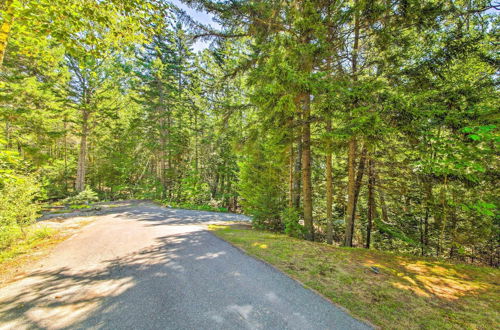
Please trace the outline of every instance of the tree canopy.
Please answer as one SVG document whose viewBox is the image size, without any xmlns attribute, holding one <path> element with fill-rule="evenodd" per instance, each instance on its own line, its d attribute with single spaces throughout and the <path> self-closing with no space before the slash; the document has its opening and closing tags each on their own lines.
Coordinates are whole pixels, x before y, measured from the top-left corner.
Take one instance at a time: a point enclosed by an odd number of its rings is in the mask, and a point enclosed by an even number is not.
<svg viewBox="0 0 500 330">
<path fill-rule="evenodd" d="M 90 188 L 102 199 L 148 198 L 169 204 L 210 205 L 252 215 L 254 226 L 316 241 L 450 258 L 499 266 L 500 223 L 498 209 L 498 4 L 482 0 L 349 0 L 232 1 L 183 0 L 184 5 L 211 14 L 220 28 L 193 19 L 183 10 L 164 0 L 105 1 L 93 0 L 5 0 L 0 11 L 0 126 L 0 240 L 7 240 L 10 229 L 33 220 L 37 210 L 27 207 L 70 197 Z M 207 47 L 195 52 L 193 44 L 203 39 Z M 27 205 L 19 215 L 13 205 Z"/>
</svg>

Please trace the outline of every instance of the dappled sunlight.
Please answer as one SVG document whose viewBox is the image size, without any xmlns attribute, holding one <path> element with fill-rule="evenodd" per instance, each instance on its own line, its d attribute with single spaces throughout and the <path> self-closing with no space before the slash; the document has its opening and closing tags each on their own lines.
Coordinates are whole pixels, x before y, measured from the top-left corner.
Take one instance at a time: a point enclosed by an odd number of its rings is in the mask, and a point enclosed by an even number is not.
<svg viewBox="0 0 500 330">
<path fill-rule="evenodd" d="M 228 307 L 228 310 L 233 311 L 241 315 L 244 319 L 248 319 L 253 309 L 254 308 L 250 305 L 238 306 L 240 305 L 232 305 Z"/>
<path fill-rule="evenodd" d="M 52 307 L 36 307 L 26 313 L 27 317 L 31 323 L 35 323 L 40 327 L 50 327 L 52 329 L 59 329 L 70 326 L 75 323 L 83 319 L 87 313 L 91 312 L 99 307 L 99 303 L 95 301 L 88 302 L 84 302 Z"/>
<path fill-rule="evenodd" d="M 150 222 L 148 226 L 179 225 L 183 226 L 188 225 L 224 225 L 235 222 L 249 222 L 250 218 L 241 214 L 225 213 L 206 211 L 191 210 L 170 208 L 160 208 L 153 204 L 145 204 L 139 209 L 127 209 L 117 212 L 113 215 L 115 218 L 126 219 L 130 219 Z"/>
<path fill-rule="evenodd" d="M 378 261 L 377 262 L 372 259 L 365 259 L 362 264 L 363 266 L 368 267 L 376 267 L 380 269 L 390 273 L 394 272 L 394 270 L 390 268 L 386 265 Z"/>
<path fill-rule="evenodd" d="M 252 246 L 261 248 L 262 249 L 266 249 L 269 247 L 267 246 L 269 245 L 258 242 L 255 242 L 251 244 L 253 245 Z"/>
<path fill-rule="evenodd" d="M 348 249 L 307 242 L 280 235 L 270 241 L 266 233 L 253 230 L 248 232 L 231 229 L 214 230 L 216 234 L 248 252 L 274 265 L 336 302 L 358 312 L 365 317 L 375 319 L 388 329 L 397 328 L 405 329 L 414 328 L 439 329 L 444 328 L 475 328 L 485 320 L 495 321 L 499 318 L 496 316 L 499 278 L 497 270 L 445 263 L 431 258 L 420 258 L 358 248 Z M 286 296 L 277 296 L 270 291 L 263 296 L 270 302 L 286 300 Z M 267 250 L 259 248 L 264 243 L 270 244 Z M 235 233 L 237 238 L 228 234 Z"/>
<path fill-rule="evenodd" d="M 426 261 L 400 261 L 398 265 L 403 267 L 403 272 L 397 274 L 399 281 L 393 283 L 394 286 L 401 289 L 409 290 L 420 296 L 427 297 L 435 297 L 446 300 L 456 300 L 463 296 L 472 295 L 477 295 L 482 292 L 491 288 L 490 284 L 472 280 L 470 277 L 463 273 L 461 273 L 452 267 L 444 267 L 440 264 L 436 264 Z"/>
<path fill-rule="evenodd" d="M 425 260 L 410 260 L 400 257 L 396 257 L 392 260 L 375 262 L 373 258 L 365 259 L 363 263 L 364 267 L 377 267 L 386 273 L 394 275 L 396 279 L 390 282 L 393 287 L 403 290 L 410 291 L 419 296 L 429 298 L 434 297 L 445 300 L 456 300 L 464 296 L 477 295 L 493 287 L 492 285 L 481 281 L 471 279 L 469 275 L 459 271 L 451 265 L 448 267 L 437 262 L 433 263 Z"/>
<path fill-rule="evenodd" d="M 167 288 L 174 278 L 187 279 L 192 275 L 186 273 L 186 269 L 208 263 L 225 256 L 227 252 L 206 243 L 212 236 L 195 226 L 186 225 L 181 232 L 176 229 L 170 230 L 168 235 L 155 237 L 151 245 L 111 259 L 102 259 L 98 262 L 78 265 L 74 267 L 50 267 L 34 270 L 26 274 L 24 278 L 12 283 L 0 292 L 0 316 L 2 326 L 6 325 L 10 329 L 33 327 L 57 329 L 71 327 L 85 327 L 93 322 L 94 318 L 110 317 L 107 315 L 123 315 L 136 312 L 137 303 L 147 306 L 157 303 L 147 297 L 143 297 L 140 293 L 155 285 L 161 290 L 165 289 L 165 294 L 175 293 L 177 289 Z M 249 315 L 250 310 L 243 306 L 226 311 L 242 316 Z M 124 296 L 139 298 L 123 304 Z M 241 273 L 235 271 L 231 273 L 233 278 L 240 277 Z M 108 253 L 100 252 L 107 257 Z"/>
<path fill-rule="evenodd" d="M 419 282 L 424 287 L 430 292 L 434 295 L 440 298 L 445 299 L 449 299 L 453 300 L 457 299 L 462 296 L 469 295 L 477 295 L 481 291 L 488 289 L 491 286 L 483 283 L 468 282 L 457 279 L 442 277 L 431 276 L 421 275 L 414 276 Z"/>
<path fill-rule="evenodd" d="M 418 285 L 414 284 L 405 285 L 400 282 L 392 282 L 392 285 L 396 288 L 413 292 L 414 293 L 419 296 L 423 297 L 427 297 L 428 298 L 432 296 L 427 292 L 419 287 Z"/>
<path fill-rule="evenodd" d="M 273 303 L 276 303 L 280 301 L 280 298 L 273 292 L 269 292 L 265 294 L 266 299 Z"/>
<path fill-rule="evenodd" d="M 216 312 L 214 311 L 210 313 L 209 318 L 215 322 L 220 328 L 226 328 L 221 325 L 226 324 L 231 320 L 237 320 L 243 324 L 241 328 L 256 329 L 263 329 L 262 324 L 258 320 L 257 314 L 254 310 L 256 309 L 251 305 L 248 304 L 244 305 L 232 304 L 227 306 L 220 311 Z"/>
<path fill-rule="evenodd" d="M 39 327 L 49 327 L 55 329 L 64 328 L 83 320 L 85 316 L 97 310 L 105 298 L 118 296 L 135 285 L 133 277 L 127 277 L 112 279 L 99 279 L 100 273 L 74 275 L 64 269 L 52 272 L 37 273 L 23 281 L 15 283 L 15 289 L 9 291 L 10 295 L 2 294 L 0 316 L 8 322 L 9 328 L 17 328 L 25 324 L 35 324 Z M 14 307 L 8 302 L 15 303 Z M 17 312 L 24 312 L 19 316 Z"/>
<path fill-rule="evenodd" d="M 400 261 L 400 263 L 406 270 L 411 271 L 417 273 L 426 273 L 438 276 L 450 276 L 468 279 L 468 277 L 466 274 L 458 272 L 457 270 L 451 267 L 446 268 L 441 265 L 434 263 L 434 264 L 430 262 L 426 261 L 411 261 L 413 262 Z"/>
<path fill-rule="evenodd" d="M 202 256 L 197 257 L 194 259 L 198 260 L 209 259 L 213 259 L 225 254 L 227 253 L 224 251 L 219 251 L 221 252 L 212 253 L 208 253 Z"/>
<path fill-rule="evenodd" d="M 68 289 L 60 292 L 55 296 L 45 297 L 47 301 L 47 306 L 37 306 L 29 310 L 26 315 L 29 320 L 43 327 L 58 328 L 68 327 L 77 322 L 81 321 L 88 314 L 100 307 L 102 299 L 120 295 L 134 285 L 133 279 L 130 277 L 116 280 L 95 281 L 84 286 L 80 285 L 72 286 L 68 283 Z"/>
</svg>

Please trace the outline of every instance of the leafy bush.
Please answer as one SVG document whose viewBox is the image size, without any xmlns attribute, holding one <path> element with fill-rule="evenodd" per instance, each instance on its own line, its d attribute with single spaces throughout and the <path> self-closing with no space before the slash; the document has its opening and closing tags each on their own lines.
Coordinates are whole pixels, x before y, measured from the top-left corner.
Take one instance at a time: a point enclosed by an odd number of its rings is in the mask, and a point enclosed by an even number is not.
<svg viewBox="0 0 500 330">
<path fill-rule="evenodd" d="M 38 229 L 34 231 L 33 236 L 35 239 L 39 239 L 39 240 L 48 238 L 54 235 L 55 230 L 51 228 L 47 227 L 41 227 L 43 228 L 38 228 Z"/>
<path fill-rule="evenodd" d="M 199 205 L 204 203 L 210 199 L 210 190 L 208 184 L 204 182 L 200 174 L 195 171 L 190 171 L 187 176 L 182 179 L 181 192 L 182 199 L 191 204 Z M 217 205 L 213 207 L 219 207 Z"/>
<path fill-rule="evenodd" d="M 21 239 L 13 241 L 9 246 L 5 246 L 2 248 L 0 248 L 0 264 L 4 261 L 14 258 L 17 256 L 22 255 L 31 251 L 38 246 L 40 246 L 43 242 L 51 239 L 56 233 L 54 229 L 46 227 L 34 228 L 36 226 L 33 226 L 26 230 L 26 235 Z M 19 235 L 19 239 L 20 237 L 23 235 Z M 18 232 L 20 233 L 19 227 Z M 7 249 L 4 247 L 8 247 Z"/>
<path fill-rule="evenodd" d="M 41 207 L 34 201 L 40 192 L 41 187 L 33 177 L 27 176 L 15 176 L 3 181 L 0 187 L 0 249 L 6 248 L 16 239 L 24 235 L 24 227 L 34 222 Z"/>
<path fill-rule="evenodd" d="M 86 204 L 99 201 L 98 194 L 91 189 L 92 188 L 86 187 L 85 190 L 81 191 L 81 192 L 74 196 L 69 197 L 63 200 L 63 203 L 66 204 L 77 205 Z"/>
<path fill-rule="evenodd" d="M 284 224 L 285 228 L 284 230 L 287 235 L 298 238 L 303 238 L 307 231 L 305 227 L 299 223 L 300 218 L 300 214 L 298 210 L 294 208 L 287 208 L 281 212 L 281 218 Z"/>
</svg>

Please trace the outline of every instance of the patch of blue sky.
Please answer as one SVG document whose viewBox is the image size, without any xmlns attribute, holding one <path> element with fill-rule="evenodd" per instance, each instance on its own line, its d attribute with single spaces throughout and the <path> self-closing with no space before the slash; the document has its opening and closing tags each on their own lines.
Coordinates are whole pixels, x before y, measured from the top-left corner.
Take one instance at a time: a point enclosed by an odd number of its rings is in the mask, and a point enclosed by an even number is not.
<svg viewBox="0 0 500 330">
<path fill-rule="evenodd" d="M 219 24 L 213 20 L 213 16 L 207 12 L 201 11 L 191 8 L 179 0 L 170 0 L 170 2 L 179 8 L 185 11 L 192 19 L 205 25 L 208 25 L 214 28 L 220 28 Z M 210 45 L 210 41 L 197 40 L 193 45 L 193 50 L 196 52 L 201 51 L 205 49 Z"/>
</svg>

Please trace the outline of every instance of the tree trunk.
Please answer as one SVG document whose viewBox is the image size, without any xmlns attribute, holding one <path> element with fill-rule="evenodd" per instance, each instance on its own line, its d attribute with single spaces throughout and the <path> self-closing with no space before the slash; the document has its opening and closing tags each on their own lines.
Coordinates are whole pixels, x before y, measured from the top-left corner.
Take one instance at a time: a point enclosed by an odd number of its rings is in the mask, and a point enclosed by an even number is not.
<svg viewBox="0 0 500 330">
<path fill-rule="evenodd" d="M 169 109 L 167 109 L 167 118 L 166 123 L 165 138 L 167 142 L 167 149 L 168 175 L 166 179 L 168 196 L 169 200 L 172 200 L 173 194 L 173 188 L 175 183 L 174 180 L 174 169 L 172 165 L 172 144 L 170 135 L 172 127 L 172 122 L 171 113 Z"/>
<path fill-rule="evenodd" d="M 219 173 L 218 170 L 215 174 L 215 179 L 212 183 L 211 190 L 211 198 L 214 199 L 216 198 L 218 186 L 219 184 Z"/>
<path fill-rule="evenodd" d="M 159 160 L 159 167 L 158 165 L 160 181 L 162 189 L 161 192 L 161 197 L 162 199 L 166 198 L 167 192 L 166 172 L 165 161 L 165 153 L 164 149 L 165 145 L 163 138 L 161 138 L 160 145 L 161 150 L 160 150 L 158 154 Z"/>
<path fill-rule="evenodd" d="M 85 180 L 87 165 L 87 147 L 88 127 L 89 113 L 87 110 L 83 110 L 82 125 L 79 154 L 78 161 L 77 173 L 75 185 L 75 190 L 78 192 L 85 190 Z"/>
<path fill-rule="evenodd" d="M 438 257 L 444 250 L 444 243 L 445 231 L 447 224 L 447 202 L 446 198 L 447 190 L 447 176 L 445 173 L 443 184 L 444 184 L 442 189 L 441 190 L 441 205 L 442 211 L 441 222 L 441 226 L 438 244 Z"/>
<path fill-rule="evenodd" d="M 194 146 L 195 156 L 194 154 L 195 160 L 195 169 L 196 175 L 200 175 L 198 174 L 199 166 L 198 145 L 198 112 L 195 108 L 194 119 L 194 127 L 195 125 L 194 133 L 195 131 L 194 138 Z"/>
<path fill-rule="evenodd" d="M 345 246 L 352 246 L 352 242 L 355 225 L 355 216 L 356 212 L 357 202 L 359 198 L 359 194 L 361 189 L 362 177 L 363 179 L 366 158 L 367 149 L 365 145 L 362 150 L 358 164 L 358 168 L 356 172 L 354 183 L 354 190 L 352 199 L 351 203 L 348 203 L 348 210 L 347 214 L 348 218 L 348 223 L 350 226 L 350 245 Z M 352 167 L 354 170 L 354 163 Z M 354 176 L 354 172 L 352 175 Z"/>
<path fill-rule="evenodd" d="M 358 164 L 358 168 L 356 174 L 355 186 L 354 203 L 354 212 L 355 214 L 358 198 L 359 200 L 359 195 L 361 188 L 362 181 L 364 173 L 366 161 L 367 150 L 366 146 L 363 146 L 362 150 Z M 354 214 L 352 216 L 354 219 Z"/>
<path fill-rule="evenodd" d="M 162 105 L 163 101 L 161 95 L 161 88 L 160 91 L 160 105 L 158 110 L 160 129 L 159 135 L 160 141 L 160 149 L 158 153 L 159 161 L 159 176 L 162 189 L 161 192 L 161 198 L 164 199 L 167 197 L 167 192 L 168 188 L 166 174 L 167 169 L 166 168 L 166 133 L 165 120 L 162 109 Z"/>
<path fill-rule="evenodd" d="M 332 166 L 332 160 L 331 143 L 328 143 L 328 149 L 326 155 L 326 207 L 327 229 L 327 243 L 332 245 L 333 241 L 333 219 L 332 215 L 333 199 L 333 189 Z M 327 120 L 326 130 L 329 134 L 332 129 L 332 125 L 331 120 Z"/>
<path fill-rule="evenodd" d="M 365 246 L 368 250 L 370 248 L 371 240 L 371 235 L 374 217 L 376 212 L 375 197 L 374 191 L 375 187 L 375 161 L 370 157 L 368 161 L 368 202 L 367 227 L 366 242 Z"/>
<path fill-rule="evenodd" d="M 14 9 L 13 0 L 5 0 L 3 8 L 3 21 L 0 27 L 0 67 L 2 66 L 7 46 L 10 33 L 14 20 Z"/>
<path fill-rule="evenodd" d="M 289 203 L 288 207 L 293 209 L 294 201 L 294 155 L 293 142 L 291 142 L 289 148 Z"/>
<path fill-rule="evenodd" d="M 303 94 L 302 101 L 303 99 L 303 118 L 302 141 L 303 145 L 302 156 L 302 181 L 303 191 L 302 189 L 303 197 L 304 223 L 307 230 L 306 239 L 310 240 L 314 240 L 314 233 L 312 213 L 312 193 L 311 170 L 311 144 L 310 121 L 310 94 Z"/>
<path fill-rule="evenodd" d="M 352 216 L 354 212 L 355 204 L 355 170 L 356 144 L 356 140 L 353 136 L 349 141 L 348 152 L 348 188 L 347 186 L 348 193 L 348 197 L 346 217 L 345 235 L 344 242 L 344 246 L 352 247 L 354 220 Z"/>
<path fill-rule="evenodd" d="M 419 224 L 420 240 L 421 252 L 421 256 L 424 256 L 425 254 L 425 238 L 424 233 L 425 227 L 425 217 L 426 219 L 428 215 L 426 211 L 424 218 L 419 217 Z"/>
<path fill-rule="evenodd" d="M 434 199 L 432 183 L 430 179 L 428 179 L 424 181 L 425 192 L 426 196 L 426 201 L 425 205 L 426 209 L 426 214 L 424 224 L 425 225 L 424 230 L 424 243 L 426 248 L 430 247 L 429 246 L 429 219 L 432 214 L 433 214 L 434 210 Z"/>
<path fill-rule="evenodd" d="M 384 191 L 382 186 L 382 182 L 378 174 L 379 173 L 375 173 L 376 181 L 378 186 L 377 191 L 381 208 L 382 214 L 382 218 L 383 222 L 388 223 L 388 221 L 389 223 L 387 206 L 385 200 L 385 196 Z"/>
<path fill-rule="evenodd" d="M 301 193 L 301 187 L 302 165 L 302 130 L 299 124 L 298 128 L 296 144 L 297 144 L 297 152 L 295 157 L 294 174 L 293 181 L 294 179 L 293 186 L 294 196 L 293 201 L 293 205 L 296 209 L 300 209 Z M 299 111 L 299 119 L 301 118 L 300 101 L 300 99 L 297 103 L 297 108 Z"/>
<path fill-rule="evenodd" d="M 349 140 L 348 153 L 348 195 L 347 216 L 345 232 L 344 246 L 352 247 L 354 228 L 354 214 L 356 205 L 355 196 L 356 192 L 355 173 L 356 139 L 353 135 Z M 352 71 L 353 81 L 357 81 L 357 65 L 359 45 L 359 37 L 360 29 L 358 8 L 354 14 L 354 35 L 352 55 Z M 357 8 L 358 0 L 355 0 L 355 5 Z M 352 106 L 356 106 L 356 100 Z"/>
<path fill-rule="evenodd" d="M 64 134 L 63 140 L 64 160 L 64 189 L 66 194 L 68 193 L 68 189 L 71 184 L 71 181 L 68 182 L 68 170 L 67 143 L 67 116 L 65 115 L 63 124 Z"/>
<path fill-rule="evenodd" d="M 225 164 L 223 163 L 224 172 L 222 173 L 220 183 L 220 187 L 219 194 L 222 196 L 224 196 L 225 192 L 226 174 L 225 171 Z"/>
</svg>

